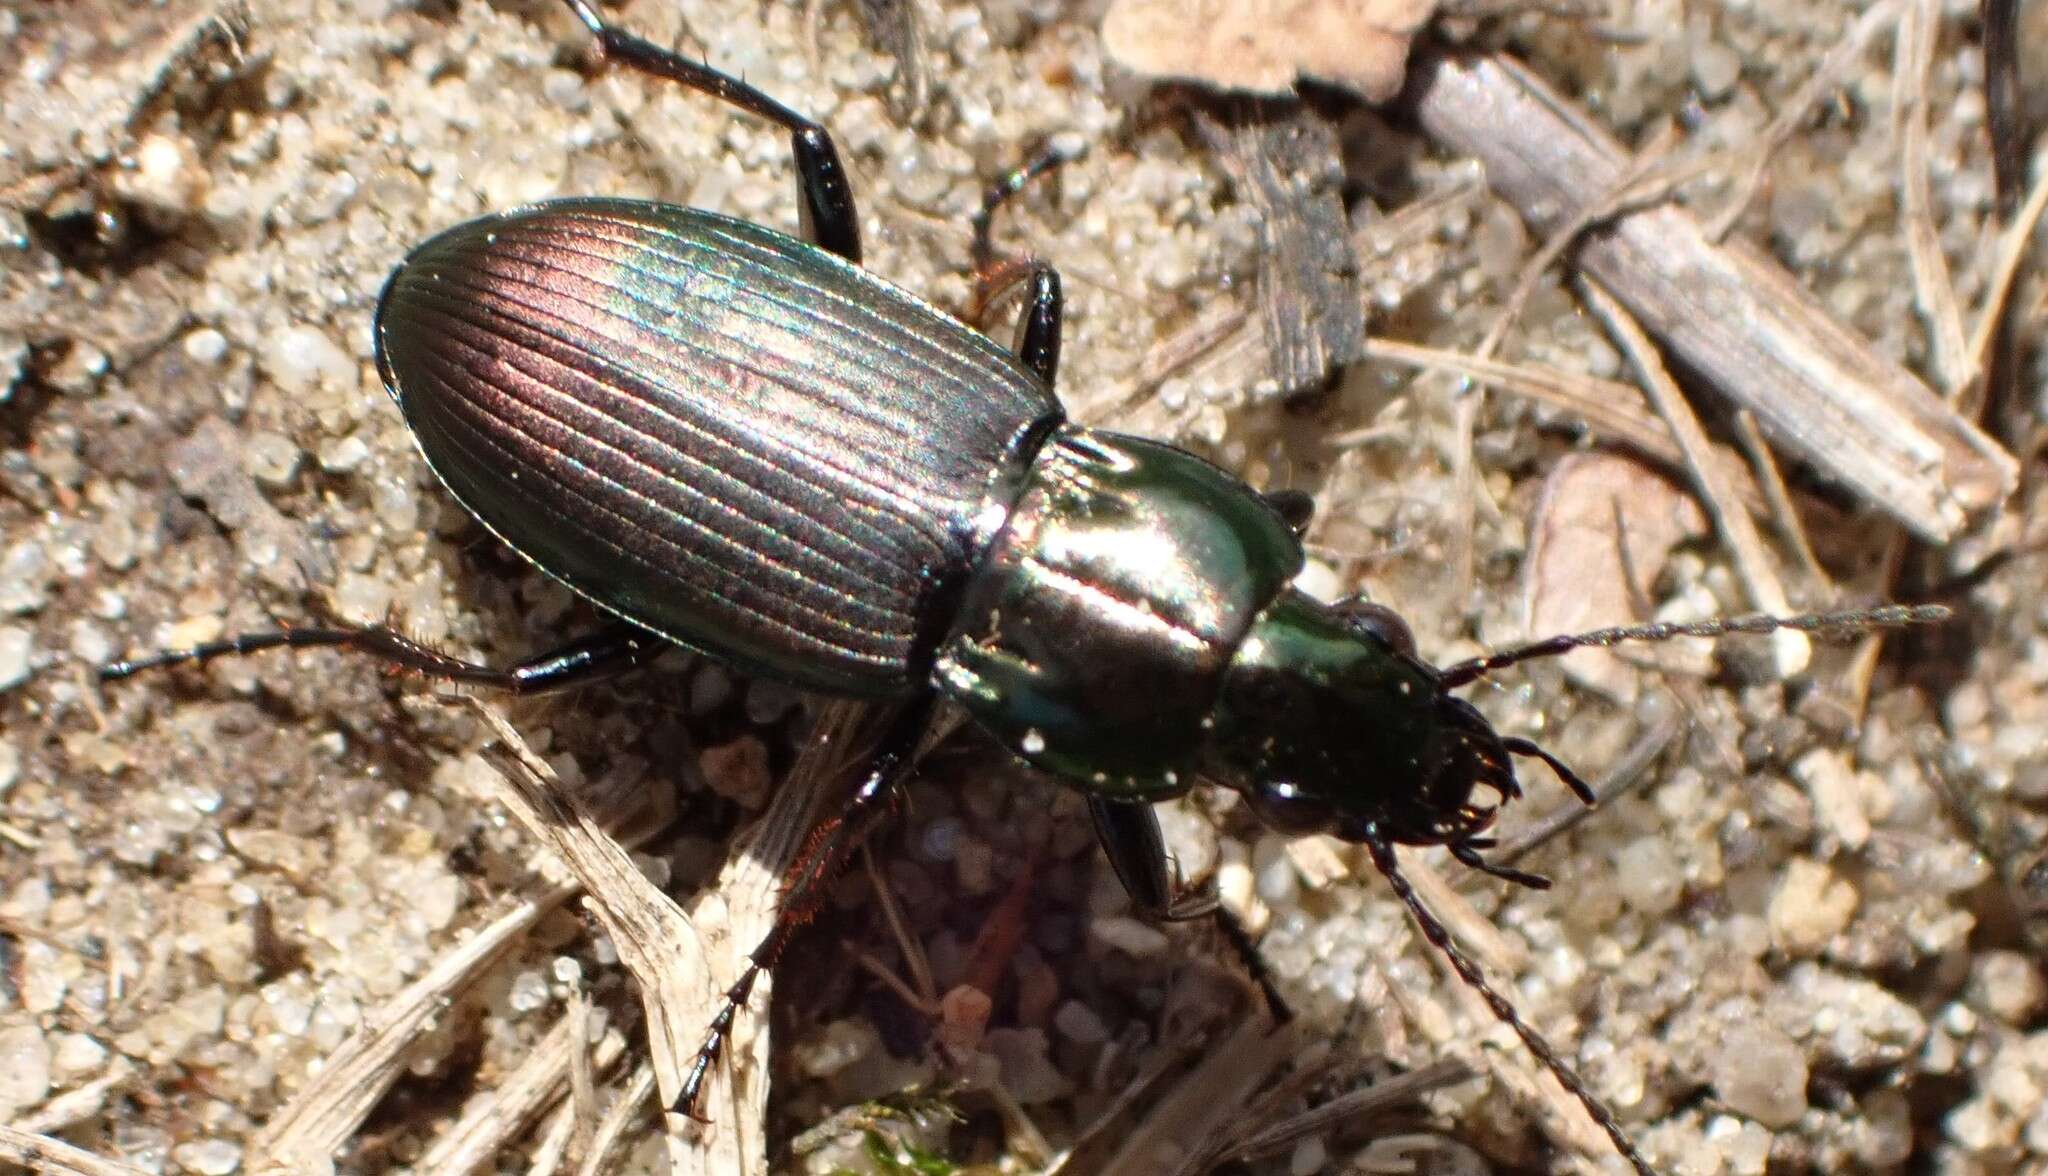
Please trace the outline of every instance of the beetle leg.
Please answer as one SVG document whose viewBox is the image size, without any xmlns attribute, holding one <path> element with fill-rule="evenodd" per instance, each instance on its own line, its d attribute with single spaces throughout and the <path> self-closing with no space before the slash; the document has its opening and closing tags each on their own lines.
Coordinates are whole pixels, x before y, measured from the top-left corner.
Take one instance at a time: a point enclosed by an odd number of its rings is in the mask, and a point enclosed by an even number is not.
<svg viewBox="0 0 2048 1176">
<path fill-rule="evenodd" d="M 605 21 L 590 0 L 565 0 L 572 12 L 597 39 L 601 58 L 663 79 L 677 82 L 771 121 L 789 131 L 798 178 L 801 220 L 805 239 L 858 265 L 862 259 L 858 213 L 845 171 L 829 132 L 820 124 L 788 108 L 764 92 L 746 82 L 647 41 Z"/>
<path fill-rule="evenodd" d="M 223 656 L 237 656 L 275 648 L 335 647 L 367 653 L 397 670 L 524 695 L 537 695 L 590 684 L 639 668 L 670 647 L 668 642 L 636 626 L 619 623 L 546 653 L 501 669 L 449 655 L 384 626 L 293 628 L 246 634 L 193 647 L 103 665 L 98 672 L 103 681 L 124 678 L 148 670 L 189 662 L 201 663 Z"/>
<path fill-rule="evenodd" d="M 972 216 L 973 238 L 972 258 L 976 283 L 968 319 L 979 326 L 989 307 L 1016 285 L 1029 282 L 1029 292 L 1015 332 L 1012 348 L 1019 358 L 1049 386 L 1053 386 L 1059 357 L 1063 299 L 1060 277 L 1052 265 L 1035 257 L 999 259 L 992 239 L 992 222 L 996 211 L 1034 179 L 1080 156 L 1082 149 L 1071 143 L 1055 141 L 1027 162 L 997 178 L 984 192 L 981 208 Z"/>
<path fill-rule="evenodd" d="M 1029 282 L 1030 290 L 1013 336 L 1012 349 L 1019 360 L 1049 387 L 1054 385 L 1060 353 L 1063 316 L 1063 295 L 1059 274 L 1050 264 L 1034 259 L 1023 263 L 1024 273 L 1006 278 L 996 297 L 1018 282 Z"/>
<path fill-rule="evenodd" d="M 877 821 L 888 813 L 896 788 L 912 765 L 928 728 L 936 698 L 928 691 L 904 706 L 887 728 L 860 784 L 840 813 L 820 823 L 789 873 L 776 921 L 749 955 L 748 963 L 728 991 L 686 1076 L 671 1111 L 704 1122 L 700 1107 L 704 1084 L 723 1051 L 735 1019 L 748 1000 L 761 971 L 774 967 L 796 930 L 811 919 L 825 899 L 828 890 Z"/>
<path fill-rule="evenodd" d="M 1273 985 L 1268 968 L 1241 924 L 1221 906 L 1212 888 L 1174 898 L 1172 870 L 1155 813 L 1149 802 L 1117 800 L 1091 794 L 1088 799 L 1098 836 L 1113 869 L 1141 916 L 1157 921 L 1176 922 L 1212 917 L 1242 966 L 1258 986 L 1277 1022 L 1291 1019 L 1292 1011 Z"/>
<path fill-rule="evenodd" d="M 1313 518 L 1315 503 L 1313 497 L 1305 491 L 1289 488 L 1259 492 L 1262 500 L 1285 520 L 1298 539 L 1305 534 Z"/>
</svg>

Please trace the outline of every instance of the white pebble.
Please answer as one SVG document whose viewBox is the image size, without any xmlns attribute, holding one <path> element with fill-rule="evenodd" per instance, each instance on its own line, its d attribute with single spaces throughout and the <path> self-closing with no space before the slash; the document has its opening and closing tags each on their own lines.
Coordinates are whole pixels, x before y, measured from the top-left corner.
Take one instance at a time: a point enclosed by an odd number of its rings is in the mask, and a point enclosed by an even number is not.
<svg viewBox="0 0 2048 1176">
<path fill-rule="evenodd" d="M 228 352 L 228 340 L 221 332 L 210 327 L 196 330 L 185 336 L 183 348 L 187 357 L 197 362 L 209 365 L 217 364 Z"/>
<path fill-rule="evenodd" d="M 219 1139 L 202 1139 L 180 1144 L 173 1149 L 172 1157 L 183 1169 L 204 1176 L 226 1176 L 240 1168 L 242 1155 L 240 1146 L 232 1141 Z"/>
<path fill-rule="evenodd" d="M 0 1118 L 11 1119 L 19 1112 L 36 1105 L 48 1096 L 51 1086 L 51 1058 L 49 1044 L 41 1029 L 31 1023 L 0 1029 Z"/>
<path fill-rule="evenodd" d="M 286 392 L 297 393 L 312 391 L 324 385 L 343 386 L 355 378 L 356 362 L 322 330 L 309 326 L 297 326 L 286 329 L 277 336 L 266 356 L 268 372 Z"/>
<path fill-rule="evenodd" d="M 1805 1055 L 1796 1042 L 1775 1028 L 1754 1020 L 1730 1027 L 1711 1065 L 1712 1084 L 1723 1101 L 1731 1108 L 1768 1128 L 1782 1129 L 1795 1124 L 1807 1109 L 1808 1063 Z"/>
<path fill-rule="evenodd" d="M 329 441 L 321 446 L 319 457 L 322 468 L 331 473 L 341 473 L 350 471 L 361 465 L 370 455 L 369 447 L 358 437 L 353 434 L 347 437 Z"/>
<path fill-rule="evenodd" d="M 0 629 L 0 692 L 20 685 L 28 680 L 31 671 L 32 635 L 27 628 L 15 626 Z"/>
<path fill-rule="evenodd" d="M 1090 925 L 1090 933 L 1101 943 L 1135 957 L 1150 957 L 1164 950 L 1168 942 L 1166 935 L 1150 924 L 1128 917 L 1096 918 Z"/>
</svg>

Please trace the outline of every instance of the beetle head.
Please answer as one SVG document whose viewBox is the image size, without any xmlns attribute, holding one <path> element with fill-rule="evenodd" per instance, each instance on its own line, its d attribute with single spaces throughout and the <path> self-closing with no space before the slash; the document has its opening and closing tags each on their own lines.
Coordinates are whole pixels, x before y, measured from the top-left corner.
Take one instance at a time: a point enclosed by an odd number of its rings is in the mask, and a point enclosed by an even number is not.
<svg viewBox="0 0 2048 1176">
<path fill-rule="evenodd" d="M 1526 741 L 1503 739 L 1473 706 L 1450 693 L 1440 673 L 1417 657 L 1409 630 L 1399 617 L 1380 606 L 1356 603 L 1326 606 L 1291 592 L 1261 615 L 1238 650 L 1219 694 L 1208 748 L 1210 773 L 1237 788 L 1266 823 L 1287 833 L 1327 832 L 1349 841 L 1449 846 L 1458 857 L 1474 864 L 1499 807 L 1521 793 L 1510 758 L 1517 750 L 1540 755 Z"/>
</svg>

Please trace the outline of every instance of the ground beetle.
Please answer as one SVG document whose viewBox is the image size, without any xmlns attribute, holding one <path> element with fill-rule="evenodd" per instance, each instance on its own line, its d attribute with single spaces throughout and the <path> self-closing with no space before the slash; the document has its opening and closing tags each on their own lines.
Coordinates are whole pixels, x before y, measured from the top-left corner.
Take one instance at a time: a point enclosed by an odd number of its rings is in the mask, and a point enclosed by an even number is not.
<svg viewBox="0 0 2048 1176">
<path fill-rule="evenodd" d="M 620 674 L 675 644 L 814 692 L 897 704 L 884 738 L 845 811 L 820 832 L 792 877 L 784 913 L 729 993 L 686 1080 L 677 1108 L 690 1114 L 739 1007 L 887 803 L 941 700 L 960 706 L 1021 760 L 1085 792 L 1109 860 L 1141 912 L 1164 920 L 1207 914 L 1214 901 L 1177 897 L 1150 803 L 1184 794 L 1199 778 L 1237 790 L 1264 821 L 1284 833 L 1324 832 L 1363 845 L 1431 942 L 1588 1110 L 1639 1170 L 1649 1170 L 1613 1116 L 1493 988 L 1416 896 L 1396 864 L 1394 845 L 1442 845 L 1463 864 L 1529 887 L 1548 882 L 1483 859 L 1498 806 L 1520 795 L 1510 756 L 1540 757 L 1589 805 L 1592 790 L 1534 742 L 1501 735 L 1451 690 L 1517 661 L 1627 640 L 1905 623 L 1946 615 L 1936 607 L 1619 628 L 1563 637 L 1441 668 L 1421 660 L 1401 618 L 1362 599 L 1324 606 L 1289 586 L 1302 564 L 1306 498 L 1262 493 L 1179 448 L 1069 423 L 1053 393 L 1063 304 L 1058 273 L 1041 262 L 1009 268 L 999 282 L 1027 287 L 1012 349 L 862 270 L 858 219 L 843 167 L 827 131 L 749 85 L 608 25 L 587 0 L 565 0 L 610 60 L 711 94 L 791 132 L 806 241 L 695 208 L 597 197 L 548 201 L 453 227 L 412 251 L 385 286 L 374 317 L 376 363 L 430 467 L 461 503 L 515 551 L 619 619 L 609 631 L 505 670 L 458 660 L 380 626 L 259 633 L 104 667 L 104 676 L 274 647 L 345 646 L 426 675 L 529 694 Z M 987 215 L 1051 155 L 993 187 L 977 222 L 977 255 L 985 259 Z"/>
</svg>

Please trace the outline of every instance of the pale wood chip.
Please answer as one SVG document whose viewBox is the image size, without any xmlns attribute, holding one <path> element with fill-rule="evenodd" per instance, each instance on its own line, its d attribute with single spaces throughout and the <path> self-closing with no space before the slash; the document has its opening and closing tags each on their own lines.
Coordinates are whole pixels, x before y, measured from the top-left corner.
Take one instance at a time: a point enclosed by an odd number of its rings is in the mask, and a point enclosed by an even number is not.
<svg viewBox="0 0 2048 1176">
<path fill-rule="evenodd" d="M 1371 102 L 1386 102 L 1401 90 L 1410 43 L 1432 15 L 1435 0 L 1114 0 L 1102 21 L 1102 40 L 1108 55 L 1126 68 L 1147 76 L 1186 79 L 1222 88 L 1277 96 L 1291 94 L 1298 78 L 1309 77 L 1350 89 Z"/>
</svg>

